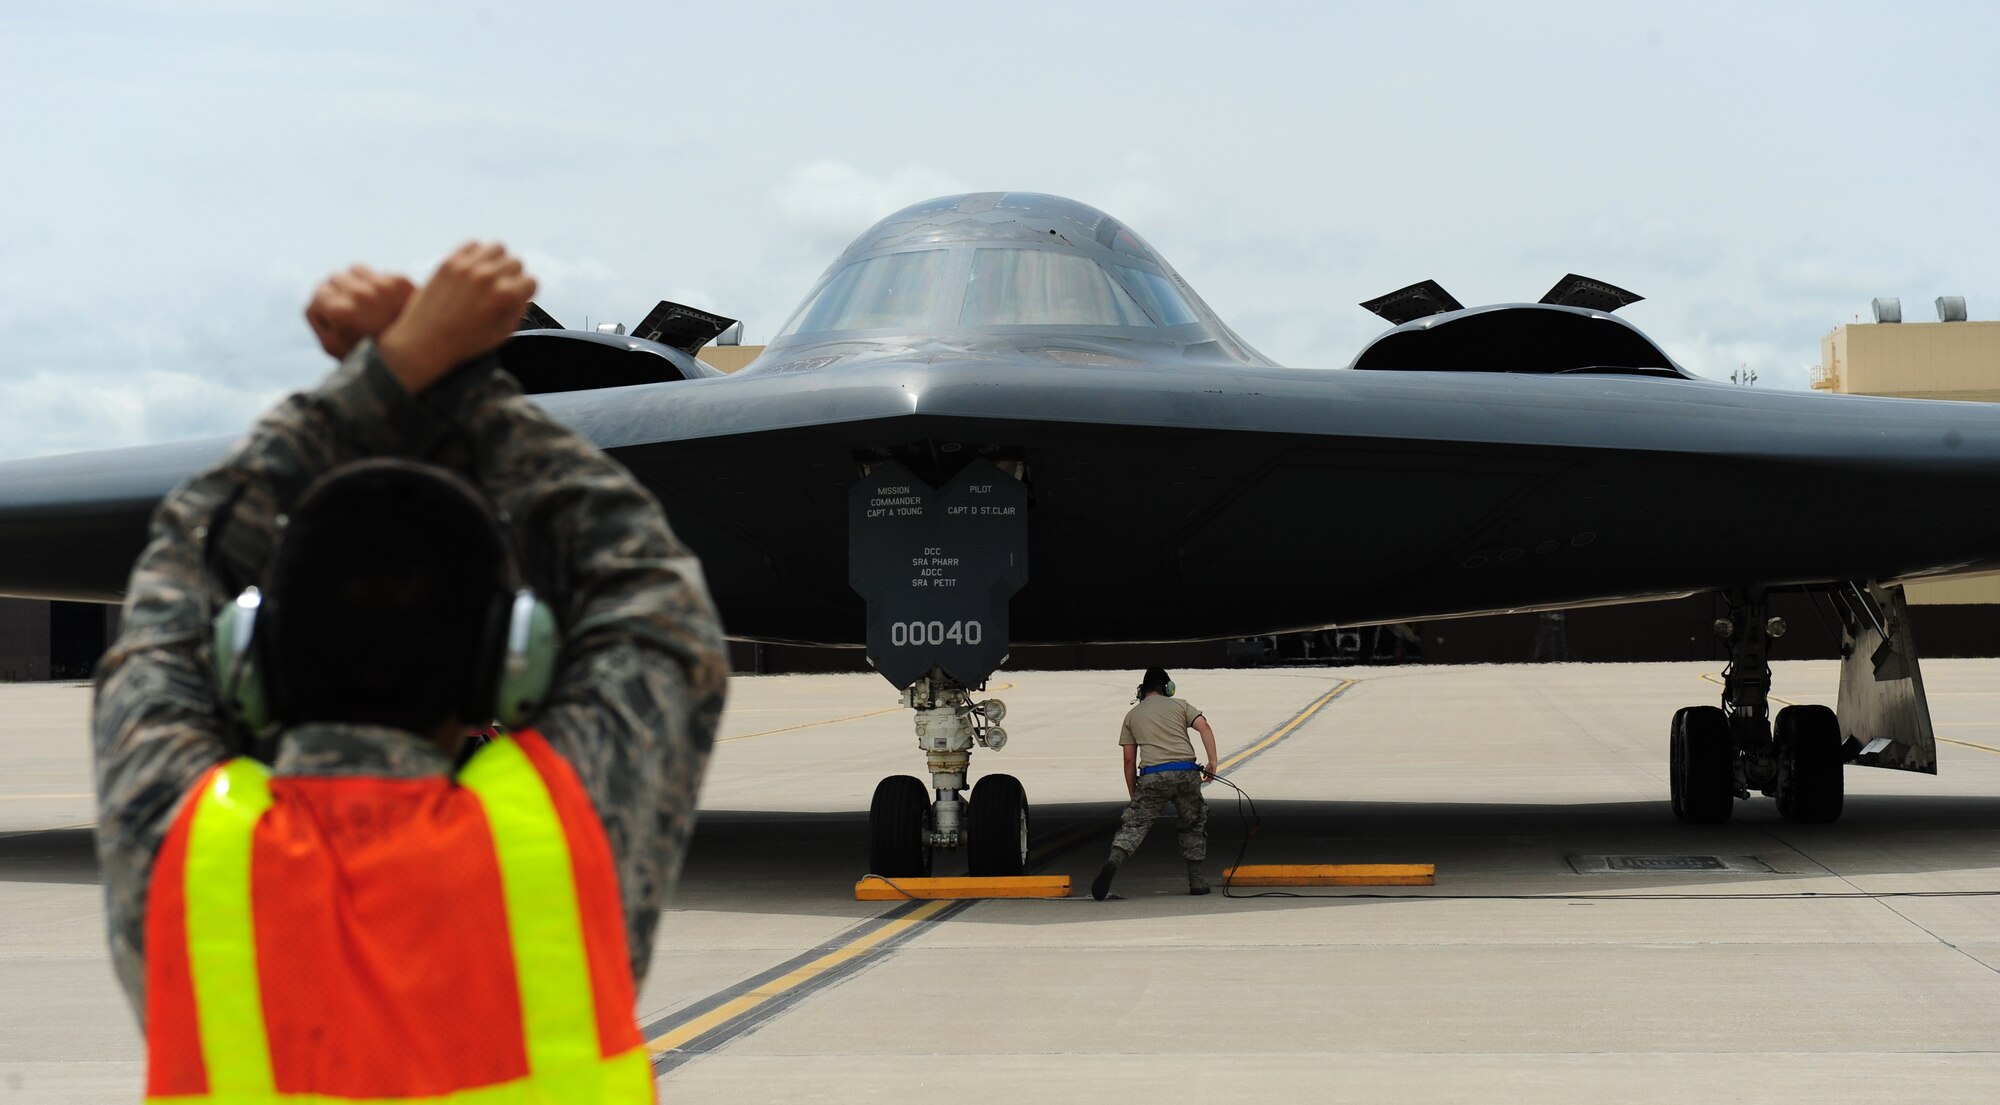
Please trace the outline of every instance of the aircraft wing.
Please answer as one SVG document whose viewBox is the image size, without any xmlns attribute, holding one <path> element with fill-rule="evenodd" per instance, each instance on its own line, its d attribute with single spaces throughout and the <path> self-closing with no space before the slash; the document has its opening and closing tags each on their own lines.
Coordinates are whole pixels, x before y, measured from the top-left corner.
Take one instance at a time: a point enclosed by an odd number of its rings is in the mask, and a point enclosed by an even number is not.
<svg viewBox="0 0 2000 1105">
<path fill-rule="evenodd" d="M 894 458 L 941 481 L 959 459 L 982 456 L 1018 465 L 1029 488 L 1032 577 L 1013 604 L 1016 643 L 1186 640 L 1491 611 L 1589 604 L 1739 586 L 1901 578 L 2000 569 L 1996 523 L 1951 508 L 2000 490 L 2000 424 L 1987 406 L 1767 392 L 1683 379 L 1431 371 L 1361 372 L 1144 364 L 1112 366 L 917 358 L 538 396 L 549 411 L 612 453 L 662 498 L 677 530 L 703 559 L 732 636 L 855 645 L 862 631 L 861 601 L 847 586 L 848 493 L 867 457 Z M 229 445 L 219 440 L 0 463 L 0 591 L 106 601 L 118 598 L 154 501 Z"/>
</svg>

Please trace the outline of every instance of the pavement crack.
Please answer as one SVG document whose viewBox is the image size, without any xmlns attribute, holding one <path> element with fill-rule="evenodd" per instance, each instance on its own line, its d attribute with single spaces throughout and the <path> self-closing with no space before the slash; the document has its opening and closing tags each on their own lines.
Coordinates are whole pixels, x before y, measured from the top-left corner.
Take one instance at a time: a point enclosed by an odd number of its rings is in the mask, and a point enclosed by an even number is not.
<svg viewBox="0 0 2000 1105">
<path fill-rule="evenodd" d="M 1765 829 L 1765 835 L 1791 851 L 1829 876 L 1837 879 L 1857 893 L 1867 897 L 1940 945 L 1951 950 L 1991 973 L 2000 974 L 2000 969 L 1938 934 L 1899 909 L 1886 897 L 1866 890 L 1777 833 Z"/>
</svg>

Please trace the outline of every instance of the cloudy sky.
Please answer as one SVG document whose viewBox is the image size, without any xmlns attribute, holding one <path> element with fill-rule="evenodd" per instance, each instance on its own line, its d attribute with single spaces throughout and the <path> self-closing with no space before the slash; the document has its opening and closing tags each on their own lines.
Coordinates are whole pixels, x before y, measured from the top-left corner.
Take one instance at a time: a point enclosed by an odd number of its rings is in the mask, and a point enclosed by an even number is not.
<svg viewBox="0 0 2000 1105">
<path fill-rule="evenodd" d="M 1429 276 L 1469 303 L 1533 299 L 1571 270 L 1646 294 L 1627 314 L 1691 370 L 1718 379 L 1747 364 L 1765 387 L 1803 387 L 1823 334 L 1892 293 L 1920 320 L 1937 294 L 1967 295 L 1974 319 L 2000 319 L 2000 5 L 1933 3 L 1906 14 L 1878 4 L 1589 5 L 1044 3 L 671 4 L 103 2 L 0 6 L 0 459 L 237 431 L 268 401 L 325 370 L 298 314 L 317 277 L 357 259 L 423 276 L 445 251 L 470 236 L 502 240 L 528 257 L 549 311 L 567 322 L 633 321 L 664 297 L 744 318 L 751 343 L 766 340 L 833 255 L 862 228 L 902 205 L 949 192 L 1010 189 L 1061 193 L 1113 212 L 1152 242 L 1245 338 L 1285 364 L 1336 369 L 1382 326 L 1355 303 Z"/>
</svg>

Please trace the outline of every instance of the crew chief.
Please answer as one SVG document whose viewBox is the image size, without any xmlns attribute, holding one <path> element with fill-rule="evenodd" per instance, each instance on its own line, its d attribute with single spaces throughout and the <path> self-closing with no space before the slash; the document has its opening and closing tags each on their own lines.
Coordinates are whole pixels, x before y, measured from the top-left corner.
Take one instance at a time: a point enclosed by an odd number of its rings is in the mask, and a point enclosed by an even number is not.
<svg viewBox="0 0 2000 1105">
<path fill-rule="evenodd" d="M 1091 885 L 1092 896 L 1101 902 L 1106 896 L 1120 866 L 1141 843 L 1154 820 L 1171 804 L 1177 815 L 1178 842 L 1187 867 L 1189 894 L 1204 895 L 1211 891 L 1202 871 L 1207 849 L 1207 806 L 1200 787 L 1217 772 L 1217 755 L 1214 731 L 1200 709 L 1174 696 L 1175 685 L 1164 669 L 1148 669 L 1137 689 L 1140 701 L 1128 712 L 1121 727 L 1122 775 L 1129 799 L 1108 858 Z M 1201 736 L 1206 756 L 1205 764 L 1197 764 L 1188 734 L 1190 727 Z"/>
<path fill-rule="evenodd" d="M 653 1082 L 633 1013 L 662 905 L 678 874 L 723 697 L 726 666 L 720 627 L 697 562 L 672 534 L 656 501 L 618 464 L 527 402 L 489 353 L 512 333 L 535 283 L 500 246 L 473 243 L 450 255 L 423 287 L 358 266 L 321 284 L 306 315 L 322 346 L 342 362 L 318 388 L 282 400 L 220 462 L 166 496 L 130 581 L 122 631 L 98 669 L 94 723 L 101 858 L 114 967 L 148 1038 L 148 1096 L 240 1101 L 433 1098 L 484 1087 L 495 1101 L 653 1101 Z M 452 766 L 465 730 L 492 721 L 495 682 L 512 677 L 533 623 L 515 588 L 539 595 L 556 625 L 532 722 Z M 271 767 L 236 753 L 246 745 L 222 691 L 259 666 L 277 738 Z M 250 651 L 231 659 L 213 615 L 233 603 L 254 613 Z"/>
</svg>

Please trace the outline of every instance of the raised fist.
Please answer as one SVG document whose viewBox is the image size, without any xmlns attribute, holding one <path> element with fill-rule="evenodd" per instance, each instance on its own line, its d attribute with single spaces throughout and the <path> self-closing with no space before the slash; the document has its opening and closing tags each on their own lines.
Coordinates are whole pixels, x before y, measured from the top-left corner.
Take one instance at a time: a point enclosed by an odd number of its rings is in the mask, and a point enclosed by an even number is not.
<svg viewBox="0 0 2000 1105">
<path fill-rule="evenodd" d="M 501 245 L 472 242 L 460 247 L 444 260 L 428 282 L 418 288 L 379 339 L 380 355 L 407 391 L 419 393 L 457 366 L 498 346 L 512 334 L 538 285 Z"/>
<path fill-rule="evenodd" d="M 324 350 L 336 358 L 344 358 L 363 338 L 379 336 L 395 320 L 411 297 L 415 286 L 401 275 L 378 273 L 359 263 L 346 271 L 334 274 L 318 286 L 306 310 L 307 321 Z"/>
</svg>

